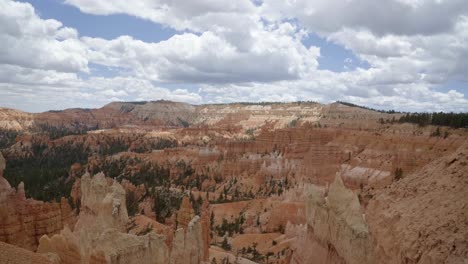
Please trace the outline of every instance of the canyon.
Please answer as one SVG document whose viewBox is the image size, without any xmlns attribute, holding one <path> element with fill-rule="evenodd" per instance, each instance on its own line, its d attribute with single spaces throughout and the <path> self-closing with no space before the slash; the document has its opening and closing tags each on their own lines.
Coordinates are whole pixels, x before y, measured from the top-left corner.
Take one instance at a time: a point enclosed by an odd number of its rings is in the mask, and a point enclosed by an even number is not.
<svg viewBox="0 0 468 264">
<path fill-rule="evenodd" d="M 166 101 L 147 102 L 115 102 L 98 109 L 71 109 L 32 114 L 10 109 L 0 109 L 0 263 L 266 263 L 468 263 L 468 129 L 444 126 L 422 125 L 401 121 L 404 113 L 379 111 L 344 103 L 321 104 L 313 102 L 279 103 L 245 103 L 197 105 Z"/>
</svg>

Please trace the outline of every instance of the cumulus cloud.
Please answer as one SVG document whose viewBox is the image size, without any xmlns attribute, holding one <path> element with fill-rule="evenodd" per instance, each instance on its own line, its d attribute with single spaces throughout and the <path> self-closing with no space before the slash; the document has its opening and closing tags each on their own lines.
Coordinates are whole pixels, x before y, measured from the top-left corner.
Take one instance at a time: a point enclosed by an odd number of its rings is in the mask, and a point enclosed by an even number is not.
<svg viewBox="0 0 468 264">
<path fill-rule="evenodd" d="M 468 111 L 468 103 L 464 95 L 454 88 L 446 92 L 436 91 L 435 87 L 450 80 L 468 81 L 468 6 L 464 0 L 393 0 L 378 2 L 371 0 L 301 0 L 289 1 L 265 0 L 254 3 L 249 0 L 221 2 L 217 0 L 146 0 L 131 2 L 120 0 L 64 0 L 68 4 L 76 7 L 85 13 L 99 15 L 124 14 L 155 22 L 176 29 L 177 33 L 165 41 L 151 43 L 124 36 L 113 39 L 94 38 L 80 35 L 76 29 L 64 27 L 60 21 L 40 18 L 31 4 L 4 0 L 0 0 L 0 42 L 5 43 L 0 51 L 0 105 L 36 111 L 70 107 L 98 107 L 113 100 L 150 100 L 163 99 L 196 103 L 247 101 L 282 101 L 311 100 L 326 102 L 340 100 L 387 109 L 423 111 Z M 319 69 L 320 48 L 313 46 L 305 47 L 303 37 L 312 32 L 327 40 L 353 52 L 357 59 L 368 62 L 368 69 L 353 65 L 351 57 L 343 60 L 344 73 Z M 99 68 L 113 68 L 112 77 L 99 75 Z M 183 89 L 187 83 L 194 89 Z"/>
<path fill-rule="evenodd" d="M 7 0 L 0 0 L 0 43 L 2 43 L 2 49 L 0 49 L 0 60 L 2 64 L 7 64 L 16 65 L 27 68 L 31 68 L 45 70 L 56 70 L 64 72 L 70 72 L 87 71 L 87 64 L 86 49 L 77 38 L 78 33 L 74 29 L 63 27 L 61 22 L 52 19 L 44 20 L 38 17 L 34 9 L 30 4 L 15 2 Z"/>
<path fill-rule="evenodd" d="M 450 31 L 455 26 L 456 18 L 468 12 L 468 6 L 465 0 L 451 0 L 447 1 L 433 0 L 388 0 L 384 1 L 366 0 L 296 0 L 292 1 L 272 0 L 263 0 L 262 8 L 266 17 L 273 20 L 289 18 L 296 18 L 313 31 L 326 34 L 338 31 L 347 28 L 366 29 L 378 35 L 394 34 L 399 35 L 414 35 L 418 34 L 431 35 Z"/>
<path fill-rule="evenodd" d="M 200 35 L 189 33 L 173 36 L 169 40 L 156 43 L 148 43 L 124 36 L 110 41 L 96 38 L 83 38 L 84 42 L 90 47 L 90 60 L 96 63 L 111 66 L 116 66 L 130 69 L 139 77 L 160 81 L 200 83 L 223 83 L 256 81 L 263 82 L 290 79 L 296 79 L 313 71 L 318 65 L 317 59 L 320 50 L 314 47 L 307 49 L 300 41 L 289 35 L 280 35 L 277 29 L 268 32 L 264 32 L 254 39 L 253 48 L 247 52 L 242 52 L 224 39 L 210 32 L 206 32 Z"/>
<path fill-rule="evenodd" d="M 242 15 L 255 13 L 256 9 L 254 4 L 249 0 L 229 1 L 225 2 L 214 0 L 200 0 L 196 1 L 174 0 L 143 0 L 132 2 L 131 6 L 126 0 L 116 0 L 112 1 L 98 0 L 66 0 L 65 3 L 77 7 L 83 12 L 97 15 L 126 14 L 145 19 L 158 23 L 166 25 L 178 30 L 183 30 L 187 29 L 191 30 L 200 31 L 204 28 L 221 25 L 230 20 L 230 14 Z M 220 18 L 220 20 L 213 23 L 215 17 Z"/>
<path fill-rule="evenodd" d="M 35 83 L 36 84 L 20 83 L 0 83 L 0 106 L 18 109 L 23 109 L 28 111 L 39 112 L 56 109 L 63 109 L 73 107 L 98 108 L 112 101 L 156 100 L 163 99 L 168 100 L 179 101 L 196 104 L 202 103 L 202 99 L 199 94 L 183 89 L 172 90 L 158 86 L 149 81 L 131 77 L 120 77 L 110 78 L 94 77 L 89 79 L 70 82 L 66 86 Z"/>
<path fill-rule="evenodd" d="M 261 7 L 264 16 L 271 20 L 297 19 L 308 31 L 316 33 L 330 41 L 351 51 L 358 57 L 369 64 L 369 69 L 358 68 L 347 73 L 333 74 L 329 78 L 339 80 L 346 88 L 346 93 L 335 92 L 335 96 L 357 103 L 379 105 L 385 103 L 388 107 L 393 104 L 395 108 L 417 110 L 449 110 L 466 111 L 466 100 L 463 94 L 453 90 L 443 93 L 434 89 L 450 80 L 468 81 L 467 49 L 468 45 L 468 5 L 466 1 L 406 0 L 392 0 L 380 2 L 364 0 L 341 1 L 337 0 L 287 1 L 265 0 Z"/>
<path fill-rule="evenodd" d="M 390 35 L 379 37 L 368 31 L 349 29 L 343 30 L 330 34 L 328 39 L 337 43 L 353 51 L 371 64 L 374 68 L 386 68 L 400 72 L 401 71 L 409 73 L 423 73 L 430 78 L 437 80 L 444 80 L 452 76 L 468 78 L 468 70 L 466 62 L 468 51 L 468 16 L 459 18 L 455 28 L 450 33 L 446 33 L 428 36 L 419 35 L 411 36 L 402 36 Z"/>
<path fill-rule="evenodd" d="M 111 66 L 128 67 L 138 76 L 166 82 L 214 83 L 228 83 L 256 81 L 263 82 L 300 78 L 316 69 L 318 64 L 319 49 L 315 47 L 306 48 L 301 42 L 300 29 L 287 22 L 277 22 L 265 24 L 258 12 L 258 8 L 249 0 L 222 2 L 214 0 L 190 1 L 139 1 L 134 5 L 128 5 L 127 1 L 103 1 L 69 0 L 65 2 L 77 7 L 84 12 L 103 15 L 124 13 L 166 25 L 178 30 L 189 30 L 175 35 L 166 41 L 155 43 L 148 43 L 124 36 L 111 40 L 92 38 L 82 38 L 92 51 L 90 59 L 94 62 Z"/>
<path fill-rule="evenodd" d="M 30 4 L 4 0 L 0 0 L 0 40 L 3 44 L 0 53 L 0 106 L 18 108 L 33 111 L 43 111 L 51 109 L 61 109 L 69 107 L 99 107 L 111 100 L 134 100 L 138 98 L 159 99 L 157 98 L 195 103 L 200 102 L 200 97 L 196 94 L 180 89 L 174 91 L 154 85 L 148 80 L 141 80 L 136 77 L 124 77 L 108 78 L 96 77 L 84 78 L 79 76 L 90 72 L 88 65 L 95 58 L 93 49 L 87 42 L 78 37 L 78 33 L 75 29 L 64 27 L 61 22 L 51 19 L 41 19 Z M 108 59 L 104 65 L 112 64 Z"/>
<path fill-rule="evenodd" d="M 283 81 L 271 83 L 257 83 L 220 85 L 205 85 L 201 87 L 201 93 L 206 102 L 215 103 L 243 101 L 288 101 L 309 100 L 328 103 L 338 100 L 351 102 L 376 108 L 389 110 L 393 109 L 409 111 L 465 111 L 468 102 L 462 93 L 452 90 L 446 93 L 434 91 L 423 83 L 391 84 L 371 84 L 369 76 L 355 72 L 335 73 L 321 70 L 314 79 L 304 79 L 293 81 Z"/>
</svg>

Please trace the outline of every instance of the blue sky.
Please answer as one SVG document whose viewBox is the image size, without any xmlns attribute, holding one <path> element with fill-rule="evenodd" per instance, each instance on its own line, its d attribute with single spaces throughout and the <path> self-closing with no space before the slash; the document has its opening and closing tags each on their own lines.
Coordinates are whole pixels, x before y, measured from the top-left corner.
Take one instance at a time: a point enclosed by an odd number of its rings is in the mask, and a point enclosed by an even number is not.
<svg viewBox="0 0 468 264">
<path fill-rule="evenodd" d="M 99 107 L 111 101 L 168 99 L 196 104 L 241 101 L 277 101 L 316 100 L 325 103 L 342 100 L 377 108 L 410 111 L 468 111 L 467 90 L 468 70 L 468 4 L 461 0 L 447 2 L 399 0 L 390 0 L 378 6 L 367 16 L 361 15 L 373 0 L 359 0 L 347 2 L 336 0 L 298 0 L 293 3 L 275 0 L 242 0 L 224 3 L 214 0 L 199 0 L 188 2 L 181 0 L 161 0 L 135 1 L 130 5 L 124 0 L 107 1 L 69 0 L 36 0 L 24 1 L 0 0 L 0 19 L 5 26 L 0 29 L 0 40 L 9 45 L 0 54 L 0 106 L 16 108 L 33 112 L 72 107 Z M 443 11 L 447 16 L 434 16 Z"/>
<path fill-rule="evenodd" d="M 358 58 L 352 51 L 348 50 L 343 47 L 326 40 L 313 33 L 309 33 L 303 40 L 304 45 L 308 47 L 312 45 L 320 47 L 321 57 L 318 59 L 319 63 L 319 69 L 328 70 L 338 72 L 354 70 L 357 67 L 365 68 L 369 68 L 369 65 L 364 61 Z"/>
<path fill-rule="evenodd" d="M 66 4 L 59 0 L 32 0 L 28 1 L 21 1 L 32 4 L 41 18 L 46 19 L 55 19 L 62 22 L 65 26 L 75 28 L 83 36 L 96 37 L 108 39 L 113 39 L 123 35 L 128 35 L 147 42 L 157 42 L 168 39 L 177 32 L 168 27 L 146 20 L 124 14 L 106 15 L 107 16 L 98 15 L 94 15 L 83 13 L 77 8 Z"/>
</svg>

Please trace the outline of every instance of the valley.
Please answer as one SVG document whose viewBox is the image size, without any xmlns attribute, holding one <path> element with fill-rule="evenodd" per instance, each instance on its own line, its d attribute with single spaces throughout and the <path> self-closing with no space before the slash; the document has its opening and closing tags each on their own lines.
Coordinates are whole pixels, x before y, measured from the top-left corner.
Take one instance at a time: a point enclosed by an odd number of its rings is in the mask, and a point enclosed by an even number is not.
<svg viewBox="0 0 468 264">
<path fill-rule="evenodd" d="M 311 102 L 279 103 L 246 103 L 195 105 L 166 101 L 147 102 L 115 102 L 98 109 L 73 109 L 32 114 L 10 109 L 0 109 L 0 263 L 27 263 L 14 257 L 20 252 L 33 263 L 219 263 L 295 263 L 466 263 L 468 257 L 468 135 L 466 115 L 441 115 L 434 118 L 391 111 L 379 111 L 341 102 L 326 104 Z"/>
</svg>

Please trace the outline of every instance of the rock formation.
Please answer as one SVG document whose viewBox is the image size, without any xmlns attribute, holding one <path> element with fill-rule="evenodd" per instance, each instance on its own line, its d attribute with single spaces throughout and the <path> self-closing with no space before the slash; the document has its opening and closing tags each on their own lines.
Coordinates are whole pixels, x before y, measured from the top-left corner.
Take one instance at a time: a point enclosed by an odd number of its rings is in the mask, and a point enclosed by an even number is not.
<svg viewBox="0 0 468 264">
<path fill-rule="evenodd" d="M 175 233 L 174 236 L 171 258 L 171 263 L 175 264 L 178 263 L 199 263 L 203 260 L 207 260 L 208 259 L 210 239 L 209 234 L 210 227 L 209 210 L 209 205 L 206 200 L 201 209 L 201 217 L 195 215 L 194 211 L 190 202 L 189 197 L 185 196 L 182 201 L 180 208 L 177 214 L 177 218 L 178 228 Z"/>
<path fill-rule="evenodd" d="M 62 199 L 60 203 L 52 202 L 43 202 L 30 199 L 26 199 L 24 189 L 23 183 L 20 183 L 17 190 L 11 187 L 7 180 L 3 176 L 3 171 L 5 167 L 5 160 L 0 153 L 0 241 L 6 242 L 15 245 L 31 250 L 36 250 L 40 237 L 44 235 L 52 235 L 58 233 L 67 225 L 73 228 L 74 220 L 72 209 L 66 200 Z"/>
<path fill-rule="evenodd" d="M 204 255 L 205 247 L 202 237 L 202 226 L 198 215 L 188 223 L 186 228 L 179 228 L 176 232 L 170 246 L 166 244 L 166 236 L 150 232 L 141 236 L 125 233 L 128 222 L 128 218 L 125 200 L 125 192 L 121 185 L 115 181 L 108 179 L 102 173 L 91 177 L 88 173 L 81 178 L 81 210 L 74 232 L 66 228 L 59 234 L 51 237 L 45 236 L 41 237 L 38 249 L 38 253 L 57 253 L 62 263 L 135 263 L 161 264 L 171 263 L 175 264 L 190 263 L 197 264 L 201 263 L 206 259 Z"/>
<path fill-rule="evenodd" d="M 186 229 L 191 221 L 195 215 L 193 208 L 189 199 L 190 198 L 186 196 L 184 197 L 183 197 L 181 205 L 179 210 L 177 214 L 177 219 L 178 227 L 182 227 L 182 228 Z"/>
<path fill-rule="evenodd" d="M 364 214 L 356 194 L 344 186 L 341 177 L 338 175 L 329 189 L 312 185 L 309 191 L 310 197 L 307 203 L 307 231 L 302 235 L 297 235 L 295 251 L 292 257 L 291 263 L 361 263 L 465 263 L 468 258 L 468 228 L 467 217 L 468 199 L 468 182 L 466 181 L 468 160 L 468 144 L 464 143 L 453 153 L 430 163 L 419 171 L 391 184 L 386 188 L 366 191 L 371 197 Z M 303 228 L 299 226 L 288 226 L 287 233 L 298 234 L 293 230 Z"/>
<path fill-rule="evenodd" d="M 210 236 L 210 227 L 211 223 L 210 216 L 210 205 L 207 199 L 206 198 L 203 202 L 201 210 L 201 220 L 202 234 L 203 252 L 203 259 L 206 260 L 209 258 Z"/>
<path fill-rule="evenodd" d="M 374 256 L 372 240 L 366 223 L 361 210 L 357 195 L 345 187 L 340 175 L 337 174 L 326 195 L 326 189 L 312 186 L 310 192 L 310 197 L 307 205 L 308 243 L 314 250 L 309 252 L 308 259 L 315 263 L 347 263 L 351 264 L 366 263 L 374 263 Z M 306 263 L 304 256 L 297 255 L 293 257 L 293 263 Z"/>
<path fill-rule="evenodd" d="M 57 256 L 53 254 L 38 254 L 25 249 L 14 246 L 6 243 L 0 242 L 0 263 L 11 264 L 23 264 L 27 263 L 34 264 L 60 264 L 59 260 Z"/>
<path fill-rule="evenodd" d="M 104 174 L 100 173 L 91 178 L 90 174 L 85 174 L 81 179 L 81 205 L 80 214 L 76 226 L 76 230 L 82 230 L 91 233 L 98 233 L 109 228 L 114 228 L 124 233 L 128 217 L 127 210 L 125 204 L 125 191 L 120 184 L 110 179 L 105 178 Z"/>
<path fill-rule="evenodd" d="M 4 108 L 0 108 L 0 129 L 5 130 L 10 130 L 19 131 L 26 130 L 31 128 L 34 122 L 33 121 L 33 114 L 31 114 L 16 110 L 12 109 Z"/>
<path fill-rule="evenodd" d="M 202 263 L 206 261 L 236 261 L 240 263 L 302 264 L 315 263 L 390 263 L 463 263 L 467 257 L 467 180 L 467 130 L 393 122 L 402 114 L 390 114 L 337 103 L 326 105 L 302 102 L 298 103 L 192 105 L 162 101 L 152 102 L 121 102 L 109 104 L 99 109 L 72 109 L 27 115 L 19 126 L 14 121 L 20 117 L 13 112 L 0 110 L 0 117 L 5 116 L 4 128 L 20 130 L 5 135 L 3 154 L 19 169 L 8 168 L 5 176 L 12 183 L 16 177 L 13 172 L 29 169 L 23 176 L 26 185 L 31 185 L 35 171 L 47 160 L 50 165 L 64 153 L 71 155 L 57 168 L 51 167 L 51 177 L 43 170 L 44 182 L 74 183 L 69 199 L 81 209 L 75 226 L 70 208 L 64 199 L 59 203 L 44 203 L 25 198 L 24 183 L 13 189 L 2 176 L 4 161 L 0 155 L 0 240 L 35 250 L 40 237 L 39 252 L 52 254 L 50 259 L 62 263 Z M 86 171 L 93 173 L 102 171 L 113 180 L 101 174 L 80 176 Z M 35 193 L 40 193 L 44 186 L 35 186 Z"/>
</svg>

